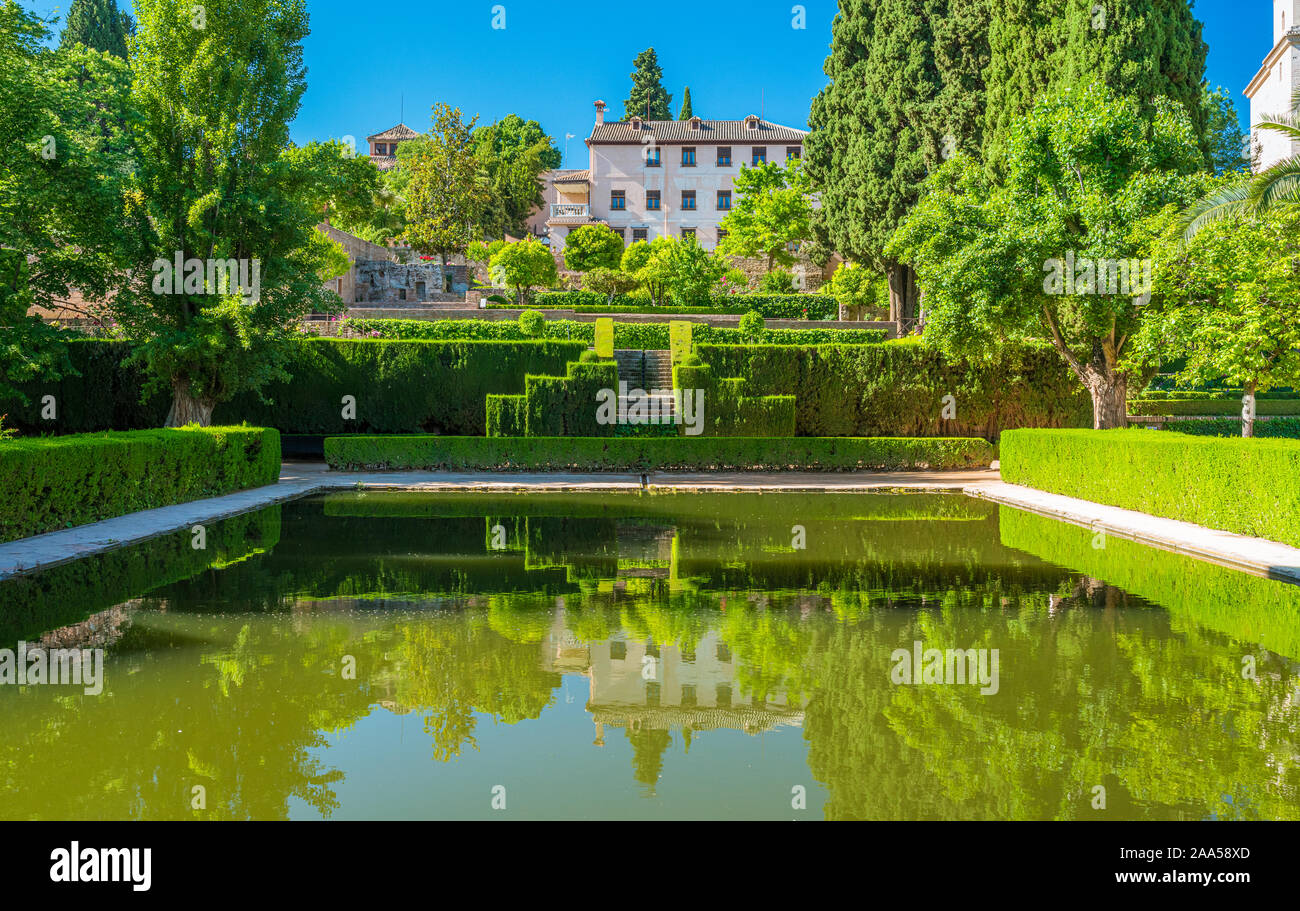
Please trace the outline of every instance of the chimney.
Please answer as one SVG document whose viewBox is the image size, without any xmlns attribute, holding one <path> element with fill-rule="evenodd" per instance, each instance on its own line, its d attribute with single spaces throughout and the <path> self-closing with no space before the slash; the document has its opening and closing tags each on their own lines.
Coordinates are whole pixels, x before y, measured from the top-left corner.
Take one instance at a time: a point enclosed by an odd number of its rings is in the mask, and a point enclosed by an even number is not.
<svg viewBox="0 0 1300 911">
<path fill-rule="evenodd" d="M 604 122 L 604 112 L 607 104 L 602 100 L 597 100 L 595 103 L 596 116 L 595 121 L 596 125 L 602 125 Z"/>
</svg>

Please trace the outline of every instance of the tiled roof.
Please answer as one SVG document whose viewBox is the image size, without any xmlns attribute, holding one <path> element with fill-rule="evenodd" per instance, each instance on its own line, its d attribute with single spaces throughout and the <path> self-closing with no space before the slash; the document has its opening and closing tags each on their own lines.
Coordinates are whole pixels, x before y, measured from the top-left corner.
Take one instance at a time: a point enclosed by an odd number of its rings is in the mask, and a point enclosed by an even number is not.
<svg viewBox="0 0 1300 911">
<path fill-rule="evenodd" d="M 398 141 L 416 138 L 419 134 L 407 126 L 403 122 L 380 133 L 367 137 L 367 141 Z"/>
<path fill-rule="evenodd" d="M 746 120 L 702 120 L 698 129 L 691 129 L 691 121 L 642 121 L 640 131 L 633 130 L 629 121 L 596 124 L 588 141 L 595 143 L 643 143 L 645 135 L 652 135 L 657 143 L 723 142 L 756 143 L 802 142 L 808 131 L 782 126 L 761 120 L 757 121 L 757 129 L 748 129 Z"/>
<path fill-rule="evenodd" d="M 386 171 L 391 169 L 396 166 L 397 162 L 396 156 L 388 155 L 381 156 L 375 155 L 369 158 L 379 171 Z"/>
<path fill-rule="evenodd" d="M 590 169 L 582 169 L 580 170 L 562 170 L 554 172 L 552 183 L 559 184 L 564 184 L 587 183 L 590 179 Z"/>
</svg>

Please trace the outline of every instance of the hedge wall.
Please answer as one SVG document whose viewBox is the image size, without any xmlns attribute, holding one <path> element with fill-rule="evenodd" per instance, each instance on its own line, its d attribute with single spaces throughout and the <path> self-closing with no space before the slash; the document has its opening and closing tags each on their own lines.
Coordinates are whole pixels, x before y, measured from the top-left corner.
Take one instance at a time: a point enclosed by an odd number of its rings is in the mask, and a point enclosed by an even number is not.
<svg viewBox="0 0 1300 911">
<path fill-rule="evenodd" d="M 419 340 L 488 340 L 519 341 L 528 340 L 517 320 L 491 320 L 473 319 L 437 321 L 358 318 L 345 321 L 345 326 L 362 335 L 388 339 Z M 877 329 L 800 328 L 800 329 L 765 329 L 763 339 L 766 344 L 789 345 L 832 344 L 873 344 L 885 341 L 887 332 Z M 615 321 L 615 347 L 620 349 L 671 350 L 669 323 L 636 323 Z M 590 345 L 594 343 L 594 323 L 574 320 L 549 320 L 544 324 L 542 338 L 551 340 L 580 341 Z M 697 343 L 738 344 L 744 341 L 737 328 L 692 324 L 692 340 Z"/>
<path fill-rule="evenodd" d="M 1300 546 L 1300 440 L 1257 439 L 1252 440 L 1197 437 L 1169 431 L 1129 430 L 1015 430 L 1004 433 L 1001 443 L 1001 470 L 1004 481 L 1105 504 Z"/>
<path fill-rule="evenodd" d="M 293 380 L 269 385 L 263 391 L 269 403 L 250 392 L 216 407 L 213 423 L 247 422 L 293 434 L 429 432 L 470 435 L 484 433 L 486 395 L 522 393 L 526 374 L 563 374 L 567 362 L 575 361 L 588 346 L 582 342 L 538 341 L 497 342 L 304 339 L 293 353 L 287 369 Z M 26 433 L 73 433 L 106 430 L 127 430 L 161 426 L 170 404 L 169 396 L 154 396 L 140 404 L 143 377 L 137 369 L 120 366 L 129 349 L 124 343 L 87 340 L 69 344 L 70 357 L 83 375 L 52 384 L 32 383 L 26 389 L 30 404 L 0 403 L 0 413 L 9 413 L 7 423 Z M 40 398 L 47 393 L 56 395 L 59 411 L 55 423 L 40 420 Z M 356 397 L 356 420 L 342 419 L 344 395 Z"/>
<path fill-rule="evenodd" d="M 526 397 L 522 395 L 488 395 L 486 399 L 486 436 L 520 436 L 526 433 L 525 409 Z"/>
<path fill-rule="evenodd" d="M 1240 398 L 1168 399 L 1155 399 L 1143 398 L 1128 401 L 1128 413 L 1132 415 L 1219 416 L 1240 415 L 1244 406 Z M 1256 399 L 1256 415 L 1300 415 L 1300 399 Z"/>
<path fill-rule="evenodd" d="M 718 378 L 708 365 L 680 365 L 673 368 L 673 384 L 676 389 L 701 389 L 705 392 L 703 411 L 703 436 L 720 437 L 794 437 L 796 415 L 796 397 L 779 395 L 759 396 L 747 395 L 746 381 L 740 378 Z"/>
<path fill-rule="evenodd" d="M 714 307 L 645 306 L 644 301 L 627 296 L 615 296 L 615 304 L 609 304 L 606 295 L 585 291 L 562 291 L 537 294 L 531 307 L 538 309 L 568 309 L 587 313 L 653 312 L 698 314 L 719 313 L 742 314 L 756 309 L 764 318 L 783 319 L 833 320 L 838 318 L 838 303 L 832 295 L 816 294 L 768 294 L 760 293 L 731 295 L 714 298 Z M 515 305 L 499 305 L 507 308 Z"/>
<path fill-rule="evenodd" d="M 133 512 L 275 483 L 280 471 L 279 433 L 275 430 L 247 427 L 208 427 L 17 439 L 0 442 L 0 540 L 11 540 Z"/>
<path fill-rule="evenodd" d="M 1166 423 L 1165 428 L 1179 433 L 1197 436 L 1228 437 L 1241 437 L 1241 418 L 1206 418 Z M 1300 417 L 1276 417 L 1265 420 L 1255 421 L 1254 435 L 1261 438 L 1277 438 L 1300 439 Z"/>
<path fill-rule="evenodd" d="M 1030 347 L 999 354 L 990 363 L 954 362 L 923 344 L 890 344 L 878 345 L 759 346 L 697 345 L 697 354 L 721 376 L 743 377 L 750 395 L 794 394 L 797 400 L 796 433 L 800 436 L 979 436 L 994 441 L 1005 427 L 1086 427 L 1092 424 L 1092 407 L 1086 391 L 1050 346 Z M 952 396 L 956 419 L 944 419 L 945 396 Z"/>
<path fill-rule="evenodd" d="M 351 470 L 389 469 L 646 471 L 653 470 L 861 470 L 964 469 L 986 467 L 994 457 L 994 447 L 982 439 L 931 438 L 924 439 L 856 438 L 813 439 L 803 438 L 616 437 L 612 438 L 513 438 L 414 436 L 329 436 L 325 442 L 325 457 L 331 468 Z"/>
<path fill-rule="evenodd" d="M 614 434 L 614 425 L 597 424 L 597 394 L 602 389 L 619 390 L 617 364 L 609 361 L 597 363 L 570 363 L 565 376 L 527 376 L 524 409 L 524 429 L 528 437 L 572 436 L 577 437 L 600 437 Z"/>
</svg>

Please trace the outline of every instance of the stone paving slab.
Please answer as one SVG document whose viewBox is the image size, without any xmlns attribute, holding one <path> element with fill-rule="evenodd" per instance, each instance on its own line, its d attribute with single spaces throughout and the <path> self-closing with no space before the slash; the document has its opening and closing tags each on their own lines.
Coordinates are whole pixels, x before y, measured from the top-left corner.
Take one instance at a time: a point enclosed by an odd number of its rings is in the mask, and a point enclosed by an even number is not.
<svg viewBox="0 0 1300 911">
<path fill-rule="evenodd" d="M 984 482 L 964 488 L 966 494 L 1078 525 L 1103 531 L 1108 534 L 1274 579 L 1300 584 L 1300 549 L 1276 542 L 1204 527 L 1189 522 L 1159 517 L 999 481 Z"/>
</svg>

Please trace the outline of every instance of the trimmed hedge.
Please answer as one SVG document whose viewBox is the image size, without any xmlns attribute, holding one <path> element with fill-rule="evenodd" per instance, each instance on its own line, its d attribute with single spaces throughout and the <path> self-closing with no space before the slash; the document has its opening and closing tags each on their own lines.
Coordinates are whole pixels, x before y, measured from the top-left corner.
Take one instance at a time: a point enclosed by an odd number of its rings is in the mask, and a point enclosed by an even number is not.
<svg viewBox="0 0 1300 911">
<path fill-rule="evenodd" d="M 993 446 L 981 439 L 936 438 L 922 439 L 868 438 L 803 439 L 678 437 L 553 438 L 525 437 L 510 439 L 424 436 L 345 436 L 325 439 L 325 457 L 331 468 L 351 470 L 400 469 L 555 471 L 740 470 L 811 470 L 844 471 L 862 470 L 963 469 L 986 467 L 995 456 Z"/>
<path fill-rule="evenodd" d="M 133 512 L 275 483 L 280 471 L 279 433 L 275 430 L 249 427 L 197 427 L 69 436 L 18 439 L 0 442 L 0 540 L 7 541 Z"/>
<path fill-rule="evenodd" d="M 588 347 L 584 342 L 538 341 L 409 341 L 329 339 L 305 339 L 294 347 L 287 369 L 293 380 L 269 384 L 262 392 L 269 402 L 250 392 L 216 407 L 212 421 L 216 424 L 246 422 L 292 434 L 433 432 L 463 435 L 484 434 L 486 395 L 522 393 L 527 374 L 559 374 Z M 160 427 L 166 417 L 171 395 L 155 395 L 140 404 L 144 379 L 138 370 L 120 365 L 129 350 L 124 343 L 87 340 L 69 343 L 70 357 L 82 375 L 51 384 L 36 382 L 24 388 L 31 402 L 26 406 L 0 403 L 0 413 L 9 413 L 7 423 L 26 433 L 68 433 Z M 45 393 L 56 395 L 60 419 L 49 423 L 40 419 L 40 400 Z M 356 398 L 356 420 L 344 420 L 342 399 L 346 394 Z"/>
<path fill-rule="evenodd" d="M 559 291 L 538 293 L 531 307 L 538 309 L 570 309 L 576 312 L 599 313 L 674 313 L 693 314 L 726 313 L 742 314 L 756 309 L 764 318 L 785 319 L 831 320 L 838 318 L 838 304 L 834 296 L 822 294 L 779 294 L 751 293 L 716 297 L 712 307 L 647 306 L 641 301 L 625 295 L 614 297 L 615 303 L 610 305 L 606 295 L 588 291 Z"/>
<path fill-rule="evenodd" d="M 1241 437 L 1241 418 L 1217 418 L 1180 421 L 1164 425 L 1166 429 L 1194 436 Z M 1254 429 L 1255 436 L 1261 438 L 1277 438 L 1300 439 L 1300 418 L 1280 417 L 1255 422 Z"/>
<path fill-rule="evenodd" d="M 555 436 L 596 437 L 614 435 L 614 425 L 597 424 L 597 394 L 602 389 L 618 390 L 618 367 L 613 361 L 593 363 L 570 363 L 565 376 L 527 376 L 524 410 L 524 431 L 528 437 L 551 437 Z"/>
<path fill-rule="evenodd" d="M 1242 399 L 1218 398 L 1190 399 L 1154 399 L 1143 398 L 1128 401 L 1128 411 L 1129 415 L 1219 416 L 1240 415 L 1243 408 Z M 1256 399 L 1256 415 L 1300 415 L 1300 400 L 1294 399 Z"/>
<path fill-rule="evenodd" d="M 1149 389 L 1139 396 L 1140 400 L 1161 401 L 1182 401 L 1231 400 L 1240 404 L 1244 391 L 1240 389 L 1194 390 L 1165 390 Z M 1256 394 L 1257 400 L 1300 400 L 1300 392 L 1278 389 Z"/>
<path fill-rule="evenodd" d="M 1007 427 L 1088 427 L 1093 423 L 1090 396 L 1050 346 L 1033 346 L 995 354 L 990 362 L 951 361 L 936 350 L 916 342 L 864 346 L 697 345 L 696 352 L 719 376 L 744 378 L 749 395 L 795 394 L 797 401 L 796 434 L 809 437 L 940 436 L 980 436 L 993 441 Z M 944 419 L 945 396 L 952 396 L 956 419 Z"/>
<path fill-rule="evenodd" d="M 524 436 L 526 426 L 525 409 L 526 397 L 522 395 L 487 395 L 486 400 L 486 436 Z"/>
<path fill-rule="evenodd" d="M 797 399 L 793 396 L 746 396 L 745 380 L 738 378 L 717 378 L 711 368 L 705 365 L 680 365 L 673 368 L 673 384 L 676 389 L 704 389 L 703 421 L 705 430 L 699 435 L 714 437 L 794 437 Z"/>
<path fill-rule="evenodd" d="M 516 320 L 490 320 L 476 319 L 427 321 L 417 320 L 358 318 L 345 321 L 345 326 L 365 336 L 388 339 L 417 340 L 486 340 L 519 341 L 528 340 Z M 801 328 L 764 330 L 764 343 L 779 345 L 841 344 L 874 344 L 886 341 L 887 331 L 876 329 Z M 640 323 L 615 321 L 615 347 L 622 349 L 653 350 L 671 350 L 669 323 Z M 542 334 L 544 339 L 594 343 L 594 323 L 574 320 L 549 320 L 544 324 Z M 737 328 L 692 324 L 693 342 L 723 344 L 738 344 L 744 341 Z"/>
<path fill-rule="evenodd" d="M 1004 481 L 1109 505 L 1300 546 L 1300 441 L 1224 439 L 1192 436 L 1175 432 L 1132 429 L 1124 430 L 1015 430 L 1004 433 L 1001 443 L 1001 470 Z"/>
</svg>

